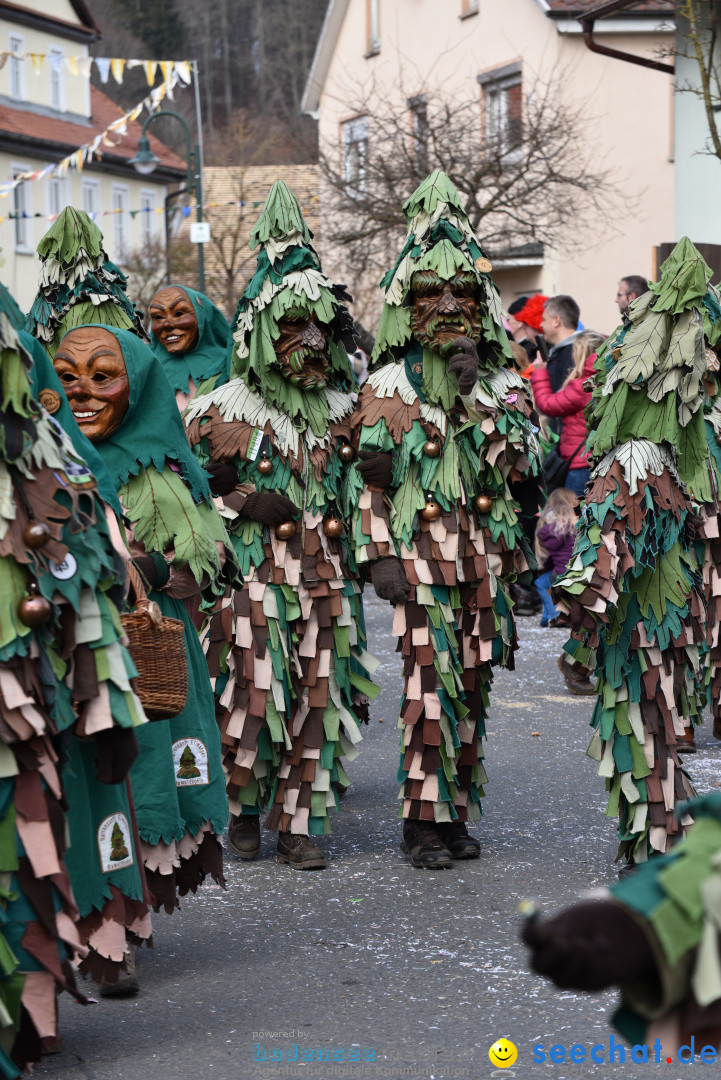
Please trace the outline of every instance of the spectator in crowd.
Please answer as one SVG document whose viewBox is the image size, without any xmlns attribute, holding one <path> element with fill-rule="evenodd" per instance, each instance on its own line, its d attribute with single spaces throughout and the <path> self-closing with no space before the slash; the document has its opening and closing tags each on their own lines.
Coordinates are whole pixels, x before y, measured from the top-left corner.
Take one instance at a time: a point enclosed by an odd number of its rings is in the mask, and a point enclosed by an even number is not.
<svg viewBox="0 0 721 1080">
<path fill-rule="evenodd" d="M 508 308 L 509 322 L 514 340 L 525 349 L 530 362 L 534 360 L 538 351 L 537 339 L 541 333 L 541 323 L 543 311 L 547 298 L 539 293 L 528 298 L 522 297 L 512 303 Z"/>
<path fill-rule="evenodd" d="M 631 303 L 638 297 L 648 291 L 648 283 L 647 279 L 639 275 L 632 275 L 622 278 L 619 282 L 616 297 L 616 301 L 621 315 L 626 314 Z"/>
<path fill-rule="evenodd" d="M 535 362 L 531 379 L 535 403 L 538 410 L 551 418 L 559 418 L 561 423 L 559 450 L 560 456 L 571 463 L 565 485 L 581 499 L 590 474 L 588 459 L 584 449 L 587 433 L 584 410 L 591 397 L 591 392 L 583 387 L 586 379 L 594 374 L 594 363 L 596 352 L 604 340 L 601 335 L 593 331 L 584 331 L 573 339 L 570 344 L 572 364 L 564 382 L 557 392 L 553 391 L 550 372 L 551 359 L 546 363 L 539 357 Z"/>
<path fill-rule="evenodd" d="M 547 299 L 544 306 L 541 324 L 543 335 L 548 346 L 548 360 L 547 364 L 551 390 L 555 393 L 561 389 L 574 365 L 572 348 L 577 332 L 580 312 L 578 304 L 571 296 L 561 294 Z"/>
<path fill-rule="evenodd" d="M 570 489 L 563 487 L 552 491 L 539 516 L 535 536 L 535 549 L 538 565 L 541 570 L 534 583 L 542 603 L 541 626 L 557 627 L 570 625 L 568 619 L 557 612 L 549 591 L 554 580 L 564 572 L 573 551 L 577 530 L 579 499 Z"/>
</svg>

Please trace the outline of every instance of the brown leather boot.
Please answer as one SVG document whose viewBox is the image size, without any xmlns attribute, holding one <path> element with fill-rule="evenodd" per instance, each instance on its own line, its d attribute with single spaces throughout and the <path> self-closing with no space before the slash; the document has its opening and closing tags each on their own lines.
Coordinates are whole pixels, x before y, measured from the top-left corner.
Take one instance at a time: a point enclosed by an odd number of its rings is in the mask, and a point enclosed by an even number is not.
<svg viewBox="0 0 721 1080">
<path fill-rule="evenodd" d="M 715 718 L 713 725 L 713 735 L 717 740 L 721 740 L 721 718 Z"/>
<path fill-rule="evenodd" d="M 227 835 L 228 847 L 243 860 L 251 860 L 258 855 L 261 843 L 260 834 L 260 822 L 259 815 L 231 815 Z"/>
<path fill-rule="evenodd" d="M 127 973 L 121 974 L 115 983 L 101 983 L 100 996 L 104 998 L 123 998 L 137 995 L 139 991 L 139 984 L 136 972 L 135 955 L 135 949 L 134 945 L 128 945 L 128 955 L 126 963 Z"/>
<path fill-rule="evenodd" d="M 573 694 L 581 696 L 591 696 L 596 694 L 594 686 L 589 677 L 590 673 L 589 669 L 581 665 L 569 663 L 565 653 L 558 658 L 557 663 L 566 684 L 567 689 Z"/>
<path fill-rule="evenodd" d="M 277 845 L 276 858 L 277 863 L 286 864 L 296 870 L 313 870 L 324 869 L 326 865 L 323 852 L 312 843 L 307 835 L 279 832 Z"/>
<path fill-rule="evenodd" d="M 465 823 L 460 821 L 445 823 L 439 823 L 436 827 L 440 838 L 454 860 L 479 858 L 480 853 L 480 845 L 477 839 L 469 834 Z"/>
<path fill-rule="evenodd" d="M 697 752 L 694 735 L 693 726 L 685 727 L 683 736 L 676 736 L 676 748 L 678 752 L 688 754 Z"/>
<path fill-rule="evenodd" d="M 440 827 L 433 822 L 414 820 L 404 820 L 401 849 L 410 859 L 412 866 L 429 869 L 445 869 L 452 867 L 452 856 L 439 834 Z"/>
</svg>

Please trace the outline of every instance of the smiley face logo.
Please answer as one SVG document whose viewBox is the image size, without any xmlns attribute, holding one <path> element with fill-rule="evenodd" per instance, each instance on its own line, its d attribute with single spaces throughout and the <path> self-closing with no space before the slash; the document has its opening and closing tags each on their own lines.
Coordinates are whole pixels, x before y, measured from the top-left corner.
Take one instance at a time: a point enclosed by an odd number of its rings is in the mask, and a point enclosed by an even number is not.
<svg viewBox="0 0 721 1080">
<path fill-rule="evenodd" d="M 488 1052 L 491 1063 L 500 1068 L 509 1068 L 514 1064 L 517 1058 L 517 1048 L 511 1041 L 505 1038 L 498 1039 L 490 1048 Z"/>
</svg>

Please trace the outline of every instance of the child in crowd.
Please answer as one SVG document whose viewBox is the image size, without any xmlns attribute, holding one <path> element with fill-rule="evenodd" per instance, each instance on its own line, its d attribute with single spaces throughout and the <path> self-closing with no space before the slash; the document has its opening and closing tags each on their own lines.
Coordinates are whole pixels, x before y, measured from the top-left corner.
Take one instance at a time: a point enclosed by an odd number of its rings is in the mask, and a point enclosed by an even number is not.
<svg viewBox="0 0 721 1080">
<path fill-rule="evenodd" d="M 542 603 L 541 627 L 568 625 L 567 621 L 557 612 L 550 595 L 550 584 L 564 571 L 572 553 L 575 541 L 579 511 L 579 499 L 569 488 L 558 488 L 551 493 L 539 516 L 535 541 L 536 556 L 542 572 L 534 581 Z"/>
</svg>

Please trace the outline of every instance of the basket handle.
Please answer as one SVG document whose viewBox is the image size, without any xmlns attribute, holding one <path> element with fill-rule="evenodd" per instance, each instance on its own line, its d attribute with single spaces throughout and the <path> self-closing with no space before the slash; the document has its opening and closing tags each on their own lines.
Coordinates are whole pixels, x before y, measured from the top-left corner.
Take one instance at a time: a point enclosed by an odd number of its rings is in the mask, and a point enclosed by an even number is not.
<svg viewBox="0 0 721 1080">
<path fill-rule="evenodd" d="M 149 599 L 143 578 L 134 563 L 130 561 L 126 566 L 128 578 L 136 597 L 136 609 L 140 614 L 145 614 L 153 625 L 158 626 L 162 620 L 162 611 L 157 603 Z"/>
</svg>

